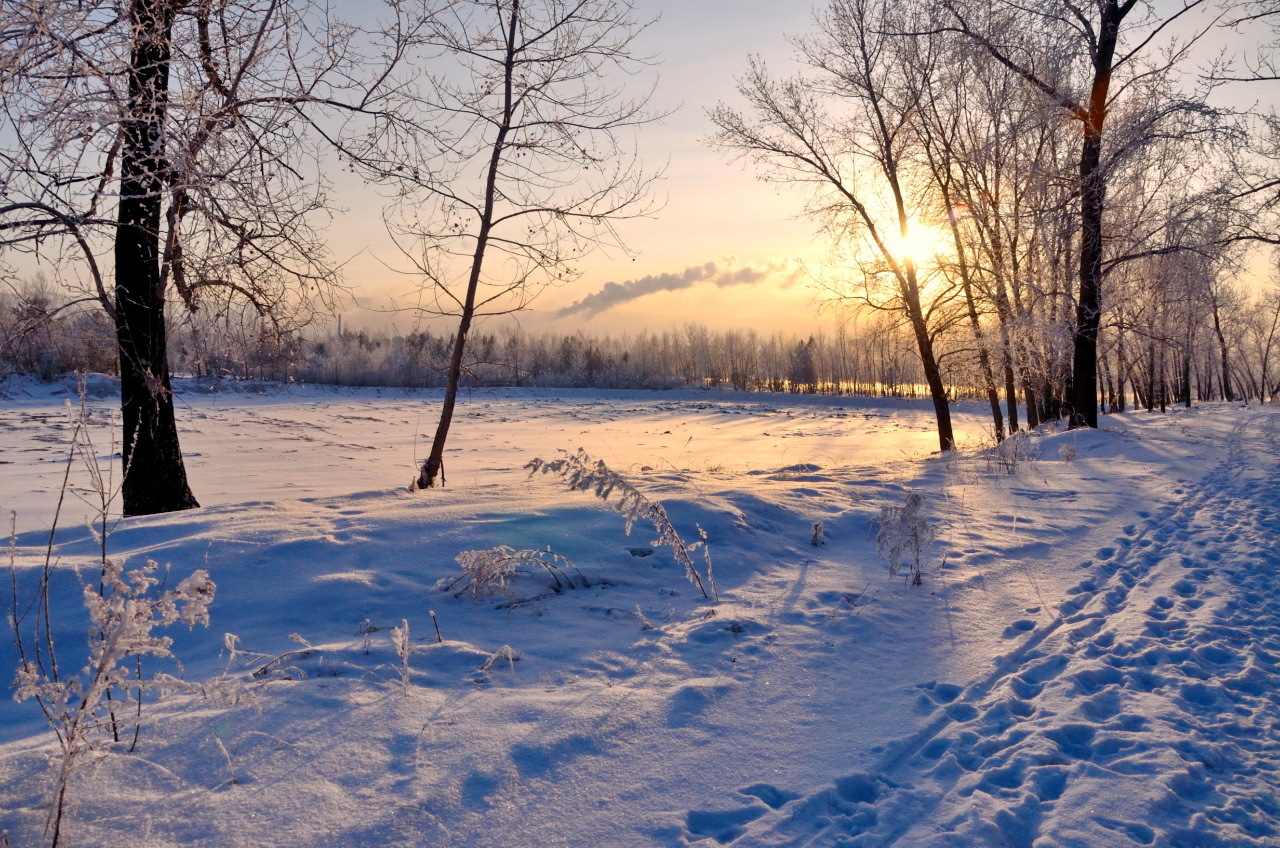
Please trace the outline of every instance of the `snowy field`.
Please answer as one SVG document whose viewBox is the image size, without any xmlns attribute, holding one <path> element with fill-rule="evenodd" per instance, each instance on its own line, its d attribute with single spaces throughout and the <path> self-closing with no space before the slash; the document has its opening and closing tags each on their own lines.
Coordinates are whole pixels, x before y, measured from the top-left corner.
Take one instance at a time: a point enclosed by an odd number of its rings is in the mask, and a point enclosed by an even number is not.
<svg viewBox="0 0 1280 848">
<path fill-rule="evenodd" d="M 453 846 L 457 848 L 682 846 L 1035 846 L 1280 846 L 1280 409 L 1223 405 L 1105 417 L 1103 431 L 1035 434 L 1023 459 L 1003 462 L 984 448 L 981 407 L 960 407 L 961 456 L 939 458 L 928 403 L 702 392 L 504 391 L 475 393 L 460 403 L 442 490 L 406 491 L 435 423 L 439 394 L 265 387 L 212 391 L 182 383 L 178 424 L 200 510 L 110 523 L 109 555 L 138 568 L 149 558 L 173 567 L 168 586 L 203 568 L 217 585 L 209 628 L 169 628 L 185 680 L 239 693 L 239 704 L 173 693 L 147 705 L 136 749 L 99 731 L 69 784 L 66 846 Z M 0 507 L 17 513 L 12 559 L 20 608 L 34 595 L 68 463 L 67 387 L 8 384 L 0 405 Z M 705 530 L 720 600 L 705 600 L 643 520 L 626 536 L 623 518 L 598 498 L 522 467 L 582 447 L 663 505 L 686 543 Z M 39 845 L 59 746 L 33 701 L 0 701 L 0 825 L 15 848 Z M 79 580 L 98 581 L 96 541 L 83 524 L 97 509 L 82 462 L 75 462 L 53 549 L 52 623 L 63 673 L 85 665 L 88 624 Z M 458 554 L 500 546 L 551 550 L 573 562 L 590 585 L 552 592 L 545 572 L 516 575 L 499 594 L 480 598 L 435 588 L 458 571 Z M 923 586 L 910 586 L 877 555 L 875 517 L 918 492 L 938 537 L 925 553 Z M 118 401 L 99 382 L 87 402 L 95 451 L 108 468 Z M 405 673 L 391 631 L 406 620 L 412 644 Z M 12 638 L 0 641 L 0 672 L 7 680 L 19 662 Z M 149 658 L 143 673 L 178 669 Z"/>
</svg>

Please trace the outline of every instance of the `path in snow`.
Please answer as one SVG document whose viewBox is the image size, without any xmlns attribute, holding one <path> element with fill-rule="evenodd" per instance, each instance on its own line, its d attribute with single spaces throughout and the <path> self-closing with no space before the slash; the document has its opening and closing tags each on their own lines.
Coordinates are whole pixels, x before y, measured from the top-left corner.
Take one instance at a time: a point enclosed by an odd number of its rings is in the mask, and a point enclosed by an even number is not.
<svg viewBox="0 0 1280 848">
<path fill-rule="evenodd" d="M 1004 846 L 1061 845 L 1280 846 L 1280 549 L 1280 414 L 1260 409 L 1241 422 L 1230 434 L 1227 458 L 1177 503 L 1100 548 L 1051 621 L 1037 628 L 1031 620 L 1014 624 L 1008 636 L 1026 633 L 1017 649 L 997 660 L 994 673 L 965 685 L 924 684 L 919 695 L 934 711 L 922 730 L 893 746 L 874 772 L 850 774 L 803 798 L 768 785 L 740 789 L 752 802 L 738 811 L 689 813 L 685 830 L 695 843 L 747 846 Z"/>
</svg>

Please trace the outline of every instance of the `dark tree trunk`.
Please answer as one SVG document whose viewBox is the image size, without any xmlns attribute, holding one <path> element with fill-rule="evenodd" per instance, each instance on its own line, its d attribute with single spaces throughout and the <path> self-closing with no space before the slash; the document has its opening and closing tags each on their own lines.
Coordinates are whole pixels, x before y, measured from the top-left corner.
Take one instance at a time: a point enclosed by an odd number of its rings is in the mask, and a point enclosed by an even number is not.
<svg viewBox="0 0 1280 848">
<path fill-rule="evenodd" d="M 1121 22 L 1133 8 L 1135 0 L 1103 0 L 1098 5 L 1100 13 L 1096 51 L 1093 56 L 1093 76 L 1088 106 L 1084 117 L 1083 140 L 1080 159 L 1081 231 L 1079 286 L 1071 379 L 1067 400 L 1070 427 L 1096 427 L 1098 423 L 1097 347 L 1102 301 L 1103 218 L 1106 190 L 1106 178 L 1101 159 L 1103 130 L 1107 114 L 1107 101 Z"/>
<path fill-rule="evenodd" d="M 1064 403 L 1062 391 L 1063 387 L 1060 381 L 1046 380 L 1041 390 L 1041 422 L 1058 420 L 1063 417 Z"/>
<path fill-rule="evenodd" d="M 1124 341 L 1124 331 L 1122 325 L 1117 333 L 1117 350 L 1116 354 L 1117 364 L 1117 373 L 1116 378 L 1118 403 L 1116 411 L 1122 413 L 1126 411 L 1126 382 L 1129 370 L 1129 364 L 1126 359 Z"/>
<path fill-rule="evenodd" d="M 1181 400 L 1184 406 L 1188 408 L 1192 407 L 1192 391 L 1191 378 L 1192 370 L 1191 355 L 1189 351 L 1184 353 L 1182 363 L 1181 384 L 1180 386 Z"/>
<path fill-rule="evenodd" d="M 1009 433 L 1017 432 L 1020 426 L 1019 421 L 1017 393 L 1014 370 L 1006 355 L 1003 365 L 1004 391 L 1008 410 Z"/>
<path fill-rule="evenodd" d="M 163 133 L 166 114 L 173 10 L 166 0 L 133 0 L 134 44 L 128 78 L 129 98 L 127 115 L 122 127 L 120 198 L 114 249 L 116 284 L 116 327 L 120 361 L 124 476 L 122 486 L 124 515 L 143 515 L 188 509 L 199 506 L 189 487 L 178 438 L 167 358 L 164 288 L 160 270 L 160 226 L 165 165 Z"/>
<path fill-rule="evenodd" d="M 1082 192 L 1082 236 L 1080 270 L 1080 284 L 1077 306 L 1071 378 L 1067 401 L 1071 427 L 1098 427 L 1097 394 L 1097 354 L 1101 307 L 1102 239 L 1101 223 L 1105 194 L 1105 186 L 1100 174 L 1101 133 L 1086 128 L 1086 137 L 1080 165 Z"/>
<path fill-rule="evenodd" d="M 1023 392 L 1027 417 L 1027 426 L 1029 430 L 1034 430 L 1039 426 L 1041 422 L 1039 406 L 1040 402 L 1035 389 L 1030 379 L 1024 375 L 1023 382 Z"/>
<path fill-rule="evenodd" d="M 1152 412 L 1156 410 L 1156 342 L 1154 338 L 1148 339 L 1147 346 L 1147 411 Z"/>
<path fill-rule="evenodd" d="M 1115 412 L 1115 387 L 1111 369 L 1108 364 L 1106 356 L 1100 360 L 1100 364 L 1103 380 L 1104 404 L 1109 412 Z"/>
<path fill-rule="evenodd" d="M 904 264 L 904 273 L 902 279 L 902 293 L 906 306 L 906 311 L 915 336 L 924 374 L 935 412 L 940 448 L 943 452 L 954 449 L 955 445 L 948 398 L 945 389 L 922 307 L 913 261 L 909 258 Z"/>
<path fill-rule="evenodd" d="M 1215 300 L 1213 311 L 1213 322 L 1215 334 L 1218 342 L 1221 365 L 1221 381 L 1224 400 L 1230 402 L 1236 399 L 1233 390 L 1230 370 L 1228 344 L 1221 326 L 1220 313 Z"/>
<path fill-rule="evenodd" d="M 1167 412 L 1168 398 L 1168 394 L 1166 370 L 1165 347 L 1161 345 L 1158 352 L 1157 357 L 1156 371 L 1158 380 L 1158 400 L 1161 413 Z"/>
<path fill-rule="evenodd" d="M 968 264 L 964 254 L 956 222 L 952 217 L 951 226 L 954 241 L 957 247 L 958 261 L 961 283 L 971 327 L 977 345 L 980 369 L 991 411 L 996 442 L 1001 443 L 1005 437 L 1005 424 L 997 385 L 991 363 L 990 356 L 972 288 Z M 1017 429 L 1016 406 L 1013 412 L 1011 431 Z M 950 209 L 952 202 L 951 197 L 944 188 L 944 199 Z"/>
</svg>

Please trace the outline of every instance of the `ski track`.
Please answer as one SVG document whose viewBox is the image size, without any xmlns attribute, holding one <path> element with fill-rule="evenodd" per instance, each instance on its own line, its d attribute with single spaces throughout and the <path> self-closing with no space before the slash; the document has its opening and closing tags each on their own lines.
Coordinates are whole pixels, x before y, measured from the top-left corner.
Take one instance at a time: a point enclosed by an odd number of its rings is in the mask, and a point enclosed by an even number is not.
<svg viewBox="0 0 1280 848">
<path fill-rule="evenodd" d="M 1019 647 L 997 660 L 994 672 L 963 687 L 931 682 L 919 687 L 933 713 L 919 731 L 891 746 L 872 773 L 847 774 L 807 796 L 758 783 L 737 790 L 751 801 L 738 810 L 689 812 L 684 825 L 685 841 L 695 845 L 778 846 L 895 846 L 899 848 L 1029 848 L 1157 845 L 1184 848 L 1280 846 L 1280 578 L 1280 414 L 1259 409 L 1231 431 L 1227 458 L 1177 502 L 1099 549 L 1051 621 L 1037 628 L 1029 620 L 1011 625 L 1005 636 L 1025 634 Z"/>
</svg>

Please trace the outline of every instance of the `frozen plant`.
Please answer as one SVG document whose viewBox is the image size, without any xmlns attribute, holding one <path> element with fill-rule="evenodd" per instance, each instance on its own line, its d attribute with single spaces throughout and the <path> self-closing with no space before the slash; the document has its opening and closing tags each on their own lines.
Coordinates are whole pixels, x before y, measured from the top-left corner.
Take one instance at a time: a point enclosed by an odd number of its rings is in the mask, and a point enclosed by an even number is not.
<svg viewBox="0 0 1280 848">
<path fill-rule="evenodd" d="M 487 675 L 498 661 L 503 660 L 507 661 L 514 674 L 514 662 L 520 659 L 519 654 L 508 645 L 503 645 L 488 658 L 478 670 L 482 674 Z"/>
<path fill-rule="evenodd" d="M 1014 433 L 995 446 L 990 455 L 996 466 L 1006 473 L 1012 475 L 1022 463 L 1030 461 L 1036 458 L 1032 448 L 1029 436 L 1024 432 L 1019 431 Z"/>
<path fill-rule="evenodd" d="M 908 581 L 913 585 L 922 585 L 921 555 L 933 543 L 936 533 L 934 526 L 921 512 L 925 500 L 920 494 L 914 492 L 909 494 L 903 506 L 883 506 L 875 523 L 878 527 L 876 538 L 878 554 L 889 562 L 891 576 L 895 576 L 905 563 L 909 569 Z"/>
<path fill-rule="evenodd" d="M 236 634 L 226 633 L 224 637 L 224 648 L 228 654 L 228 662 L 222 680 L 233 680 L 230 676 L 233 666 L 242 669 L 254 666 L 247 676 L 255 680 L 266 678 L 285 679 L 305 678 L 307 674 L 297 667 L 284 664 L 295 658 L 305 658 L 313 654 L 316 650 L 315 646 L 297 633 L 291 633 L 288 638 L 304 647 L 300 649 L 291 650 L 275 656 L 242 648 L 240 644 L 240 639 Z M 254 700 L 246 699 L 242 693 L 235 700 Z M 374 627 L 371 633 L 381 629 Z M 366 634 L 366 655 L 368 638 Z"/>
<path fill-rule="evenodd" d="M 676 560 L 684 567 L 686 576 L 700 591 L 704 598 L 719 598 L 710 569 L 710 556 L 705 547 L 705 533 L 701 540 L 687 546 L 676 531 L 662 505 L 645 497 L 635 486 L 600 460 L 594 460 L 580 447 L 577 452 L 549 462 L 536 457 L 525 466 L 531 475 L 539 473 L 560 477 L 572 488 L 581 491 L 590 491 L 625 518 L 625 532 L 629 535 L 636 520 L 642 517 L 650 521 L 660 536 L 650 544 L 670 546 Z M 700 546 L 704 548 L 704 556 L 708 566 L 708 581 L 712 590 L 709 594 L 690 554 Z M 615 493 L 619 496 L 614 500 L 609 500 Z"/>
<path fill-rule="evenodd" d="M 822 521 L 817 521 L 812 524 L 812 533 L 811 544 L 814 546 L 822 546 L 824 543 L 824 530 Z"/>
<path fill-rule="evenodd" d="M 1074 446 L 1064 443 L 1059 447 L 1059 456 L 1063 462 L 1072 463 L 1077 457 L 1077 452 Z"/>
<path fill-rule="evenodd" d="M 552 578 L 554 591 L 559 592 L 564 588 L 575 588 L 574 580 L 565 570 L 572 569 L 584 589 L 591 585 L 572 562 L 548 549 L 544 550 L 517 550 L 504 545 L 482 550 L 464 551 L 455 557 L 462 570 L 456 576 L 442 580 L 434 587 L 439 591 L 451 591 L 461 583 L 456 594 L 468 593 L 475 597 L 486 597 L 502 593 L 505 589 L 508 581 L 524 564 L 542 567 Z"/>
<path fill-rule="evenodd" d="M 403 694 L 406 698 L 409 693 L 409 659 L 413 651 L 413 647 L 410 636 L 410 630 L 407 619 L 402 619 L 401 625 L 391 629 L 391 641 L 400 660 L 399 670 Z"/>
<path fill-rule="evenodd" d="M 635 615 L 641 624 L 641 631 L 650 631 L 655 629 L 651 622 L 649 620 L 644 614 L 638 603 L 635 610 Z"/>
<path fill-rule="evenodd" d="M 84 586 L 84 602 L 90 615 L 89 654 L 82 676 L 71 677 L 49 670 L 23 653 L 15 681 L 15 700 L 35 699 L 57 737 L 61 751 L 43 836 L 52 848 L 59 845 L 69 785 L 81 756 L 92 747 L 92 735 L 109 709 L 108 699 L 111 689 L 140 694 L 146 690 L 203 692 L 199 684 L 188 684 L 168 674 L 159 673 L 147 679 L 140 676 L 140 659 L 145 655 L 176 660 L 170 650 L 173 638 L 154 634 L 153 630 L 181 622 L 189 627 L 209 623 L 208 607 L 217 588 L 203 569 L 194 572 L 171 589 L 162 589 L 162 580 L 155 576 L 158 565 L 149 560 L 145 567 L 125 572 L 119 560 L 105 559 L 102 570 L 102 589 Z M 131 675 L 130 660 L 135 660 L 138 673 Z"/>
<path fill-rule="evenodd" d="M 372 623 L 369 618 L 365 618 L 359 626 L 358 632 L 363 638 L 362 648 L 365 655 L 370 653 L 371 635 L 381 629 Z"/>
</svg>

